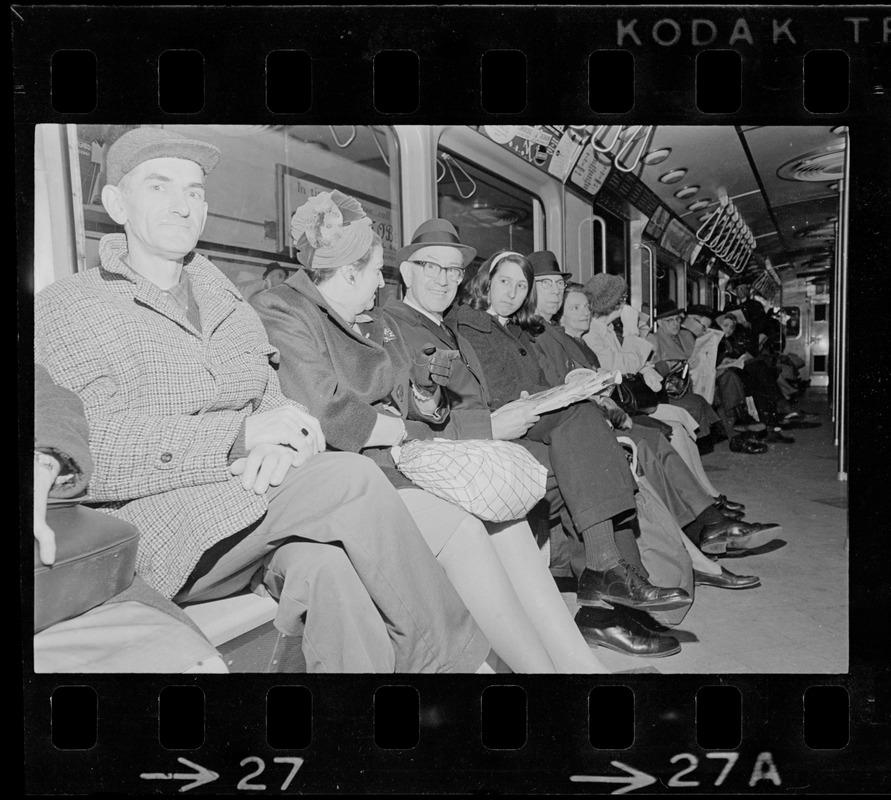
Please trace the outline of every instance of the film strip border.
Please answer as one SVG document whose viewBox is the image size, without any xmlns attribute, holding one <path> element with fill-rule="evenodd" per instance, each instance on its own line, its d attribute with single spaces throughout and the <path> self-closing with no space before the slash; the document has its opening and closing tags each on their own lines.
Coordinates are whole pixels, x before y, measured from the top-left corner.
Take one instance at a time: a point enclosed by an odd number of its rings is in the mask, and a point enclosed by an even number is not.
<svg viewBox="0 0 891 800">
<path fill-rule="evenodd" d="M 134 111 L 173 122 L 212 118 L 218 123 L 274 118 L 321 118 L 431 122 L 522 118 L 547 114 L 580 121 L 604 114 L 612 121 L 658 116 L 661 124 L 792 119 L 822 123 L 840 115 L 859 119 L 887 106 L 891 83 L 891 8 L 880 6 L 843 7 L 556 7 L 317 7 L 252 9 L 153 6 L 133 8 L 13 7 L 16 117 L 52 122 L 67 114 L 87 118 Z"/>
<path fill-rule="evenodd" d="M 262 678 L 194 683 L 178 678 L 173 686 L 159 681 L 140 682 L 124 691 L 111 680 L 92 686 L 53 686 L 33 708 L 28 719 L 30 751 L 26 766 L 29 790 L 40 793 L 97 791 L 153 792 L 216 791 L 411 793 L 415 791 L 521 792 L 670 790 L 786 792 L 804 788 L 876 790 L 887 778 L 879 735 L 870 735 L 865 694 L 852 695 L 837 678 L 780 676 L 765 688 L 753 677 L 734 676 L 732 681 L 706 677 L 636 681 L 633 688 L 620 676 L 522 682 L 514 676 L 482 686 L 472 680 L 394 679 L 354 676 L 348 682 L 311 679 L 296 685 L 277 685 Z"/>
</svg>

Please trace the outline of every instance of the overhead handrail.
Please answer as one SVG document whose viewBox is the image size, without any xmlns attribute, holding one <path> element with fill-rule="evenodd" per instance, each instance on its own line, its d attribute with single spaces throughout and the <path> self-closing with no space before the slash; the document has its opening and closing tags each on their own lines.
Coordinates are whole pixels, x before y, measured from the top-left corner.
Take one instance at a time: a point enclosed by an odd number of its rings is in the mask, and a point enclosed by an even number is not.
<svg viewBox="0 0 891 800">
<path fill-rule="evenodd" d="M 462 166 L 447 153 L 443 153 L 442 158 L 455 184 L 459 196 L 465 200 L 469 199 L 477 192 L 477 184 Z M 461 190 L 458 178 L 455 173 L 455 168 L 461 171 L 467 180 L 472 184 L 473 188 L 466 196 Z"/>
<path fill-rule="evenodd" d="M 437 173 L 436 182 L 439 183 L 443 180 L 447 172 L 445 164 L 444 165 L 439 156 L 435 158 Z"/>
<path fill-rule="evenodd" d="M 635 126 L 624 145 L 619 149 L 614 161 L 616 169 L 623 172 L 633 172 L 639 165 L 642 157 L 646 150 L 650 138 L 655 126 Z M 634 156 L 630 164 L 625 163 L 632 153 Z M 635 149 L 637 140 L 641 145 Z"/>
<path fill-rule="evenodd" d="M 390 164 L 389 157 L 385 152 L 379 141 L 374 127 L 369 127 L 369 130 L 376 146 L 385 165 L 389 170 Z"/>
<path fill-rule="evenodd" d="M 723 207 L 718 205 L 702 223 L 699 229 L 696 231 L 695 235 L 698 241 L 703 244 L 707 244 L 719 220 L 723 213 Z M 703 235 L 703 229 L 710 224 L 711 228 L 708 234 Z"/>
<path fill-rule="evenodd" d="M 345 126 L 352 129 L 352 132 L 349 138 L 345 143 L 341 143 L 337 136 L 337 134 L 333 125 L 328 125 L 329 129 L 336 145 L 340 148 L 343 149 L 349 146 L 354 140 L 357 134 L 357 128 L 355 125 Z"/>
<path fill-rule="evenodd" d="M 728 225 L 731 221 L 732 217 L 732 212 L 729 211 L 729 207 L 728 205 L 720 221 L 717 231 L 706 241 L 706 244 L 714 250 L 717 243 L 722 242 Z"/>
<path fill-rule="evenodd" d="M 623 126 L 600 125 L 596 129 L 591 138 L 591 145 L 594 150 L 605 153 L 611 151 L 617 142 L 623 130 Z M 616 133 L 612 140 L 608 145 L 600 143 L 599 138 L 601 134 L 605 133 L 612 127 L 616 128 Z"/>
</svg>

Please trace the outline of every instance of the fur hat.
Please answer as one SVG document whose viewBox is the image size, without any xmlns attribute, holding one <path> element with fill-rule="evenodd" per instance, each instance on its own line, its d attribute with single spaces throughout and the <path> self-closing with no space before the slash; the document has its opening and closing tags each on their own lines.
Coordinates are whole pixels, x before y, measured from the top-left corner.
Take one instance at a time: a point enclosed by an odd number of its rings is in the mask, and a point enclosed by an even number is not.
<svg viewBox="0 0 891 800">
<path fill-rule="evenodd" d="M 619 276 L 606 273 L 598 273 L 587 282 L 584 288 L 590 299 L 592 314 L 596 316 L 605 316 L 615 309 L 620 300 L 628 294 L 628 287 L 625 280 Z"/>
</svg>

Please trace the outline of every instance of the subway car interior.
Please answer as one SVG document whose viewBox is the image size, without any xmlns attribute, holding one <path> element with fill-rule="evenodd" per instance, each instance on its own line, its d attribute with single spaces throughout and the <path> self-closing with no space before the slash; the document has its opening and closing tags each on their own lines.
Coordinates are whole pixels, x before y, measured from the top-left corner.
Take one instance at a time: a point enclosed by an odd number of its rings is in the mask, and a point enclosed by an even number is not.
<svg viewBox="0 0 891 800">
<path fill-rule="evenodd" d="M 249 303 L 259 294 L 303 269 L 291 228 L 292 215 L 309 199 L 336 189 L 358 200 L 382 243 L 383 267 L 375 307 L 402 298 L 405 290 L 398 255 L 426 219 L 446 219 L 476 254 L 461 278 L 460 298 L 484 262 L 499 251 L 552 253 L 567 282 L 594 287 L 604 274 L 623 280 L 641 327 L 655 337 L 675 323 L 698 336 L 706 330 L 719 348 L 742 329 L 755 347 L 725 369 L 714 354 L 705 403 L 715 409 L 717 377 L 756 360 L 769 377 L 773 411 L 768 419 L 748 380 L 737 379 L 746 396 L 729 423 L 695 433 L 695 450 L 710 487 L 743 507 L 748 520 L 769 520 L 783 532 L 761 546 L 721 554 L 721 573 L 759 578 L 739 588 L 697 578 L 693 604 L 680 623 L 649 621 L 650 629 L 676 639 L 681 649 L 655 660 L 619 647 L 597 646 L 594 653 L 609 672 L 708 673 L 842 673 L 848 670 L 847 368 L 845 364 L 849 163 L 851 142 L 844 126 L 512 125 L 201 125 L 157 126 L 219 149 L 219 166 L 206 176 L 207 219 L 195 249 L 212 263 Z M 103 205 L 108 147 L 139 125 L 47 124 L 35 128 L 34 293 L 58 281 L 98 267 L 102 237 L 122 231 Z M 277 603 L 268 593 L 245 592 L 183 607 L 186 614 L 219 652 L 228 672 L 300 671 L 306 668 L 301 651 L 273 625 Z M 552 513 L 537 544 L 570 615 L 579 613 L 575 567 L 567 575 L 556 569 L 552 529 L 564 523 Z"/>
</svg>

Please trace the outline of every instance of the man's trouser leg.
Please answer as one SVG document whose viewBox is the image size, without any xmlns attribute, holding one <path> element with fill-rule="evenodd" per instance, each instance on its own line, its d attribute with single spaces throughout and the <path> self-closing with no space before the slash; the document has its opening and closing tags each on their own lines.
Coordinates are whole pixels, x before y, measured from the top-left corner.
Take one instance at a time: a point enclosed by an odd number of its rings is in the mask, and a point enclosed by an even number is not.
<svg viewBox="0 0 891 800">
<path fill-rule="evenodd" d="M 683 527 L 691 522 L 704 510 L 713 504 L 714 500 L 704 491 L 696 478 L 670 443 L 655 429 L 643 428 L 635 426 L 629 431 L 622 431 L 621 435 L 627 435 L 637 444 L 639 462 L 645 475 L 656 492 L 671 512 L 679 526 Z"/>
<path fill-rule="evenodd" d="M 577 530 L 581 532 L 595 524 L 607 521 L 636 508 L 634 498 L 635 485 L 626 456 L 600 411 L 590 403 L 580 403 L 565 409 L 543 415 L 527 433 L 525 438 L 548 444 L 551 465 L 561 494 Z"/>
<path fill-rule="evenodd" d="M 386 625 L 394 652 L 396 672 L 474 672 L 488 654 L 488 644 L 435 559 L 392 485 L 368 457 L 346 453 L 326 453 L 315 456 L 299 468 L 291 469 L 281 486 L 269 488 L 269 512 L 245 536 L 244 532 L 229 538 L 241 540 L 221 555 L 212 547 L 195 568 L 198 576 L 177 600 L 196 600 L 224 596 L 246 586 L 265 557 L 283 542 L 295 539 L 339 546 L 345 553 Z M 287 610 L 281 607 L 277 624 L 285 633 L 288 629 Z M 309 611 L 323 615 L 337 611 L 325 607 Z"/>
</svg>

